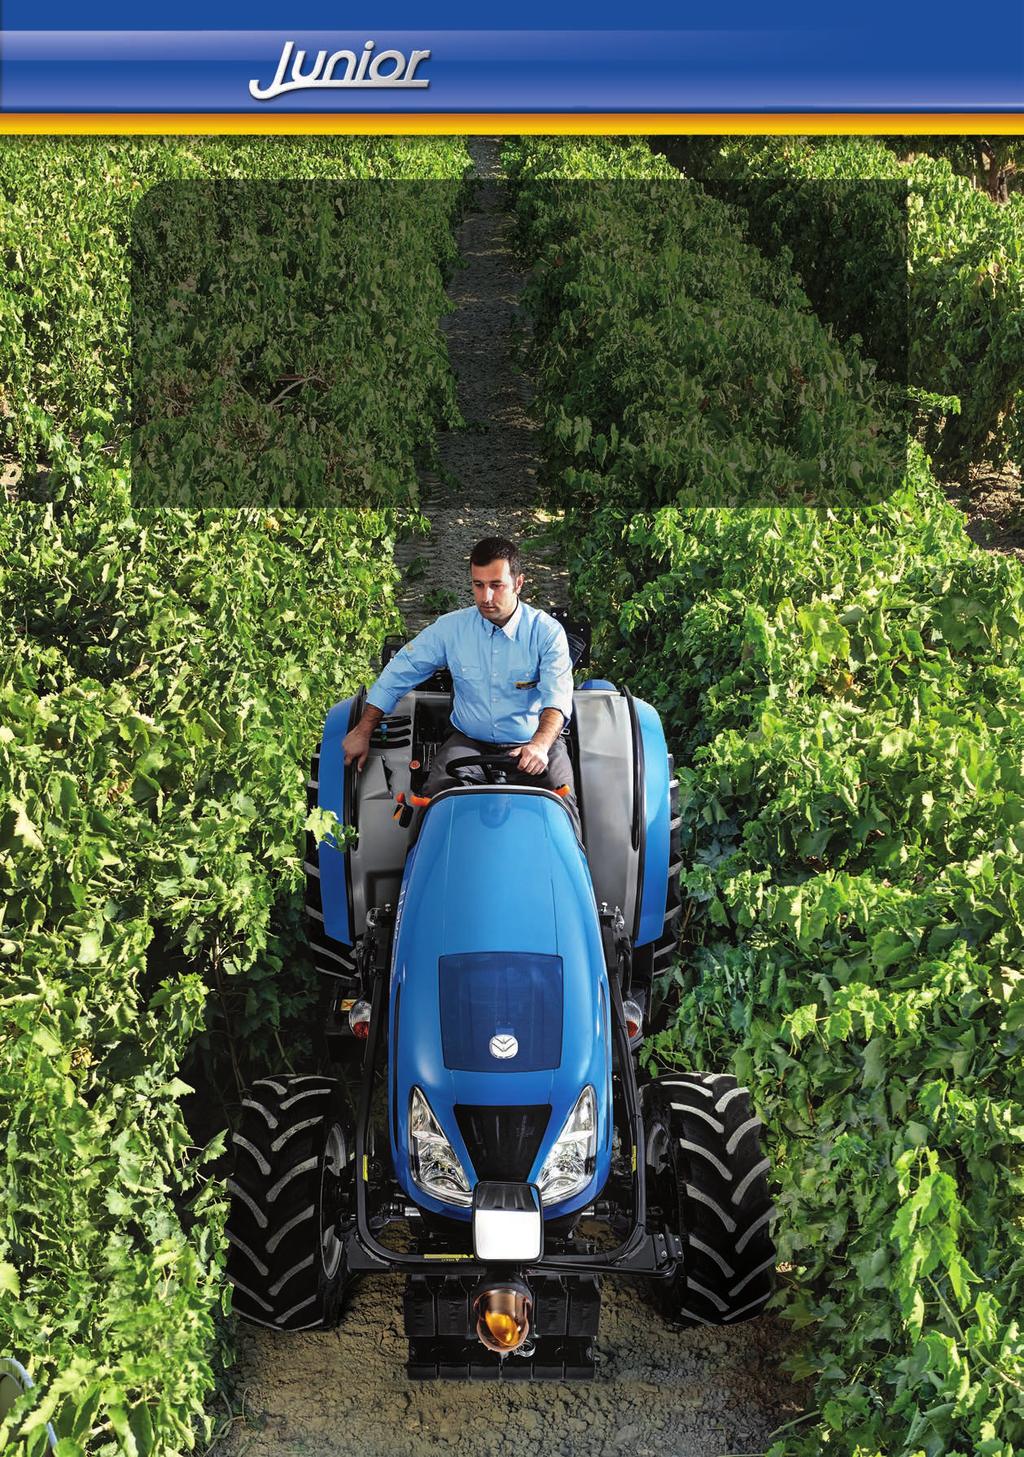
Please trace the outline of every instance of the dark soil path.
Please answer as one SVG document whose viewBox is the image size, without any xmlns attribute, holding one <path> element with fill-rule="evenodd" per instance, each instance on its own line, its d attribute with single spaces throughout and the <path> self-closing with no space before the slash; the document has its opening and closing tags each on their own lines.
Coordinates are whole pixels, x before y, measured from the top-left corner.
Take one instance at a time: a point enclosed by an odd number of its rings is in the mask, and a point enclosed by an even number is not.
<svg viewBox="0 0 1024 1457">
<path fill-rule="evenodd" d="M 1013 556 L 1024 563 L 1024 481 L 1019 470 L 1011 464 L 998 471 L 989 467 L 976 470 L 965 487 L 951 488 L 947 495 L 965 512 L 968 536 L 977 544 L 990 550 Z"/>
<path fill-rule="evenodd" d="M 339 1330 L 286 1336 L 249 1328 L 240 1329 L 240 1360 L 233 1377 L 235 1418 L 216 1452 L 220 1457 L 428 1457 L 439 1449 L 464 1457 L 482 1457 L 508 1445 L 547 1457 L 713 1457 L 764 1452 L 772 1430 L 802 1412 L 805 1392 L 780 1374 L 781 1359 L 796 1345 L 784 1325 L 769 1317 L 731 1329 L 672 1332 L 644 1303 L 637 1288 L 605 1280 L 597 1380 L 592 1385 L 412 1383 L 404 1375 L 400 1277 L 363 1281 Z M 509 245 L 511 223 L 497 169 L 497 144 L 482 141 L 474 146 L 480 183 L 475 205 L 459 232 L 466 267 L 453 279 L 447 334 L 467 428 L 444 438 L 442 476 L 424 481 L 424 503 L 433 523 L 430 537 L 400 544 L 399 559 L 407 571 L 401 602 L 411 631 L 447 607 L 469 603 L 468 550 L 480 536 L 502 533 L 522 540 L 544 528 L 536 493 L 537 441 L 528 414 L 529 386 L 516 367 L 517 299 L 523 283 Z M 568 594 L 558 562 L 530 553 L 526 596 L 540 605 L 564 605 Z"/>
<path fill-rule="evenodd" d="M 517 305 L 526 278 L 515 266 L 511 244 L 512 221 L 497 170 L 498 145 L 474 143 L 477 182 L 474 202 L 458 233 L 464 265 L 448 289 L 454 308 L 443 324 L 466 428 L 440 436 L 441 474 L 423 476 L 420 499 L 433 527 L 428 537 L 400 543 L 395 559 L 408 573 L 397 597 L 411 634 L 443 610 L 472 604 L 468 565 L 469 552 L 477 540 L 500 533 L 520 543 L 543 531 L 549 518 L 539 509 L 537 483 L 539 457 L 535 424 L 529 414 L 530 384 L 516 365 L 524 324 Z M 524 599 L 544 608 L 568 606 L 568 590 L 564 570 L 540 551 L 527 551 Z"/>
</svg>

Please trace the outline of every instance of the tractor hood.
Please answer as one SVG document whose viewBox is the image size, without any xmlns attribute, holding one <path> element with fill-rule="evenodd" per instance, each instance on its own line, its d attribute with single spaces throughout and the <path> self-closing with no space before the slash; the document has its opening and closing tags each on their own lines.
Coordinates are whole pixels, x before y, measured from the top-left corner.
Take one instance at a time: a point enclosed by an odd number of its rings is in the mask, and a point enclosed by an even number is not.
<svg viewBox="0 0 1024 1457">
<path fill-rule="evenodd" d="M 398 911 L 390 992 L 390 1130 L 396 1174 L 411 1199 L 424 1207 L 465 1219 L 471 1211 L 429 1196 L 412 1181 L 409 1160 L 409 1107 L 413 1089 L 419 1088 L 460 1161 L 471 1188 L 478 1179 L 534 1181 L 585 1086 L 593 1087 L 597 1112 L 597 1146 L 594 1178 L 576 1196 L 544 1209 L 547 1216 L 567 1213 L 592 1201 L 607 1176 L 610 1159 L 610 1004 L 600 931 L 589 872 L 564 807 L 550 794 L 528 789 L 479 788 L 445 793 L 427 810 L 418 840 L 407 862 Z"/>
</svg>

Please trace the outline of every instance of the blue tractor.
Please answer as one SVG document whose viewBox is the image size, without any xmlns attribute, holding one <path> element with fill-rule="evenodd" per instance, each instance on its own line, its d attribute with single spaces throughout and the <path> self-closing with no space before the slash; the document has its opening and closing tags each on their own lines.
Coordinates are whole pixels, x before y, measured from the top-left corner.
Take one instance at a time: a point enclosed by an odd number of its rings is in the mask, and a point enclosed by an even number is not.
<svg viewBox="0 0 1024 1457">
<path fill-rule="evenodd" d="M 607 682 L 591 680 L 576 691 L 568 736 L 583 827 L 583 844 L 558 793 L 535 786 L 508 758 L 456 761 L 450 785 L 426 802 L 421 792 L 432 754 L 447 735 L 451 685 L 441 673 L 408 694 L 378 729 L 363 773 L 346 772 L 340 741 L 362 714 L 363 692 L 331 709 L 312 768 L 308 798 L 358 832 L 353 844 L 308 840 L 306 869 L 313 955 L 325 989 L 320 1027 L 329 1075 L 259 1077 L 245 1096 L 230 1191 L 228 1271 L 236 1310 L 246 1321 L 284 1331 L 335 1326 L 352 1281 L 376 1273 L 406 1273 L 404 1312 L 411 1378 L 583 1380 L 593 1375 L 602 1275 L 638 1275 L 659 1311 L 679 1326 L 731 1324 L 758 1315 L 771 1293 L 774 1261 L 767 1165 L 748 1093 L 728 1074 L 680 1073 L 645 1081 L 638 1060 L 655 975 L 671 961 L 678 933 L 679 826 L 672 763 L 655 709 Z"/>
</svg>

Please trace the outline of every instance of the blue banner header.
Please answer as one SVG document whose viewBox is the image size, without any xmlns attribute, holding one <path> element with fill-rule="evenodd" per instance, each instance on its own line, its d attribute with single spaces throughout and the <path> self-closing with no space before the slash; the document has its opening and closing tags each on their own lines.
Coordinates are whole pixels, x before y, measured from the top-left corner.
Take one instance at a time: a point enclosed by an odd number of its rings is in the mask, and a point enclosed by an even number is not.
<svg viewBox="0 0 1024 1457">
<path fill-rule="evenodd" d="M 303 29 L 14 29 L 0 33 L 0 110 L 7 112 L 387 113 L 788 112 L 1024 112 L 1024 7 L 1014 6 L 1006 18 L 999 46 L 963 45 L 961 27 L 940 23 L 935 10 L 926 29 L 911 10 L 887 17 L 881 30 L 833 11 L 827 24 L 787 27 L 680 29 Z"/>
</svg>

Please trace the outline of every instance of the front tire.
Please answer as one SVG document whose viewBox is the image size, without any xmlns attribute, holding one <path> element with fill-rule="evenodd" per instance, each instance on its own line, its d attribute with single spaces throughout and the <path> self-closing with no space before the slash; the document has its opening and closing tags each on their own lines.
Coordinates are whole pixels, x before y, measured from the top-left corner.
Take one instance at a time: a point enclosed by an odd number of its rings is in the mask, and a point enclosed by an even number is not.
<svg viewBox="0 0 1024 1457">
<path fill-rule="evenodd" d="M 767 1184 L 769 1161 L 763 1155 L 759 1138 L 760 1120 L 752 1112 L 748 1091 L 729 1074 L 676 1074 L 661 1078 L 643 1088 L 648 1210 L 653 1222 L 659 1221 L 681 1237 L 684 1257 L 671 1280 L 650 1280 L 649 1297 L 668 1319 L 681 1326 L 732 1324 L 759 1316 L 773 1290 L 775 1248 L 770 1231 L 774 1210 Z"/>
<path fill-rule="evenodd" d="M 245 1321 L 282 1330 L 326 1329 L 337 1324 L 350 1278 L 344 1253 L 343 1232 L 354 1208 L 354 1133 L 343 1088 L 335 1081 L 319 1076 L 276 1076 L 257 1079 L 243 1099 L 243 1117 L 234 1136 L 235 1166 L 227 1187 L 231 1197 L 226 1233 L 229 1244 L 227 1275 L 234 1288 L 233 1309 Z"/>
</svg>

